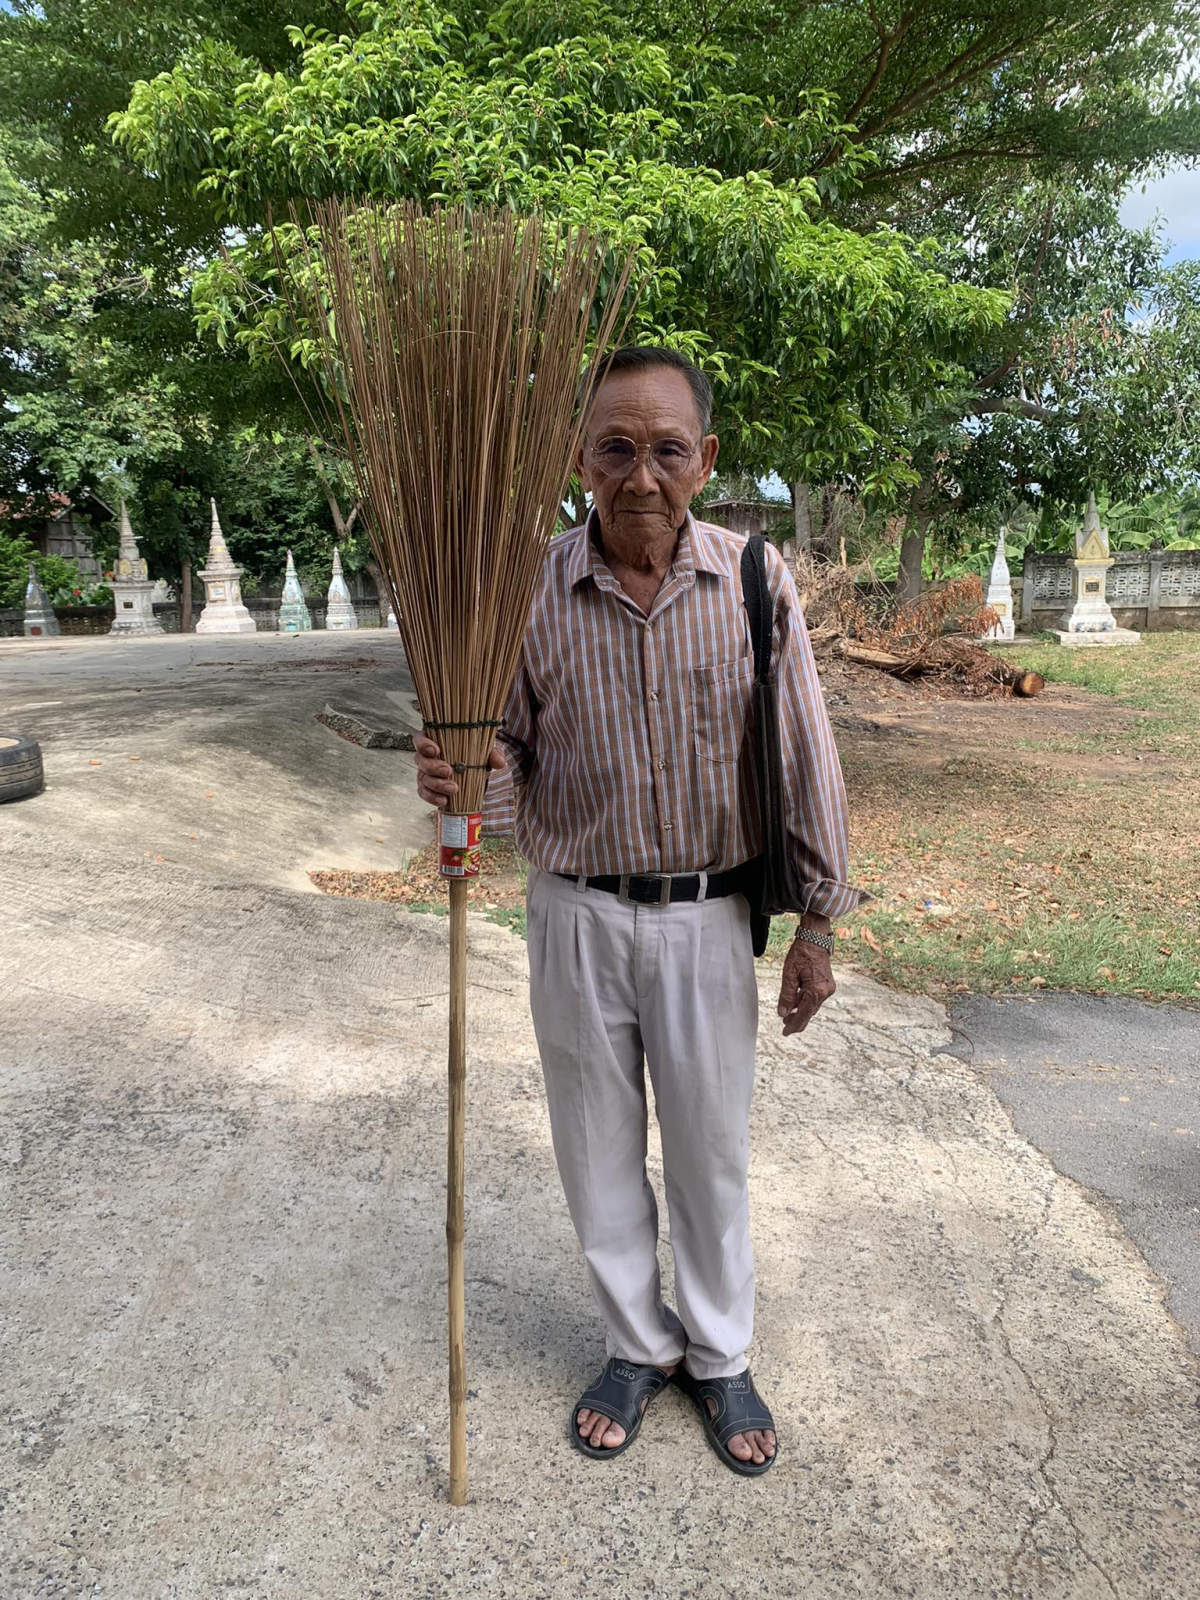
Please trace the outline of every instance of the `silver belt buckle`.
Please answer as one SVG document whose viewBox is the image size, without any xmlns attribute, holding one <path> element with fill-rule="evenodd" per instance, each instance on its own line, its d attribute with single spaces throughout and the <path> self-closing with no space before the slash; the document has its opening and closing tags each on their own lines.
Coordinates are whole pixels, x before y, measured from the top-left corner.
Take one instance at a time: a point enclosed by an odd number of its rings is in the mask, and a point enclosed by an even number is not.
<svg viewBox="0 0 1200 1600">
<path fill-rule="evenodd" d="M 621 874 L 617 897 L 622 904 L 637 906 L 665 906 L 670 903 L 671 883 L 671 875 L 656 873 Z M 659 897 L 657 902 L 630 899 L 628 892 L 629 879 L 633 877 L 644 879 L 658 879 L 660 884 Z"/>
</svg>

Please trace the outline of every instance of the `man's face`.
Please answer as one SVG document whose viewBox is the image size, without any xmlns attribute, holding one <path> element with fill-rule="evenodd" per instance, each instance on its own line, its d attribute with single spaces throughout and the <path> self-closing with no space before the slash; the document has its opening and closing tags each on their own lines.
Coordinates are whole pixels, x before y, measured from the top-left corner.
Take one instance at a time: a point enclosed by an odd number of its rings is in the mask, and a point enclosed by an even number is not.
<svg viewBox="0 0 1200 1600">
<path fill-rule="evenodd" d="M 717 457 L 718 439 L 712 434 L 702 436 L 694 397 L 684 373 L 669 367 L 619 371 L 604 378 L 595 394 L 586 420 L 583 449 L 577 465 L 584 487 L 592 493 L 603 533 L 616 536 L 623 545 L 647 545 L 673 537 L 683 522 L 692 499 L 709 480 Z M 623 436 L 638 445 L 653 446 L 664 440 L 680 440 L 697 449 L 679 478 L 663 479 L 656 476 L 647 457 L 643 455 L 625 478 L 609 476 L 588 467 L 589 447 L 613 436 Z"/>
</svg>

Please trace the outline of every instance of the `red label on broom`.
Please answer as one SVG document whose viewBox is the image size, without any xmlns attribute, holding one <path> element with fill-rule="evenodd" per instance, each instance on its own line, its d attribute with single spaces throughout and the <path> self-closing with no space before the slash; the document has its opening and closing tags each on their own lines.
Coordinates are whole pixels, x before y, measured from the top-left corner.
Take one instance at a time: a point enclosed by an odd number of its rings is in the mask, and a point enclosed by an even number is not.
<svg viewBox="0 0 1200 1600">
<path fill-rule="evenodd" d="M 480 835 L 482 814 L 464 814 L 440 812 L 438 818 L 439 872 L 442 876 L 463 878 L 478 875 L 480 868 Z"/>
</svg>

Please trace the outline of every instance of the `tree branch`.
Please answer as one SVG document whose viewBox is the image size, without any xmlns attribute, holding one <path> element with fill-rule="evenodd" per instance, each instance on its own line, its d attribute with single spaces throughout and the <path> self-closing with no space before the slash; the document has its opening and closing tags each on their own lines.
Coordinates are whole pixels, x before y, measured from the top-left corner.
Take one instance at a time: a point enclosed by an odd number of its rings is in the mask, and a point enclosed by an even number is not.
<svg viewBox="0 0 1200 1600">
<path fill-rule="evenodd" d="M 1013 351 L 1004 358 L 1002 362 L 989 373 L 978 380 L 978 387 L 982 389 L 992 388 L 1011 372 L 1018 362 L 1018 355 Z"/>
<path fill-rule="evenodd" d="M 990 56 L 980 60 L 975 59 L 992 41 L 984 37 L 965 49 L 942 69 L 895 102 L 871 124 L 848 136 L 851 142 L 860 143 L 874 137 L 899 118 L 911 111 L 918 110 L 943 91 L 949 93 L 1008 58 L 1022 45 L 1027 45 L 1035 40 L 1007 40 Z"/>
<path fill-rule="evenodd" d="M 938 94 L 949 93 L 1007 59 L 1018 49 L 1028 46 L 1053 31 L 1053 24 L 1048 24 L 1024 38 L 1006 39 L 987 57 L 978 60 L 980 53 L 995 45 L 995 35 L 986 34 L 968 46 L 942 68 L 899 97 L 870 124 L 846 136 L 846 143 L 860 144 L 874 137 L 908 112 L 919 109 Z M 818 170 L 838 160 L 843 145 L 840 140 L 829 148 L 813 170 Z M 854 109 L 862 110 L 863 96 L 859 97 Z"/>
<path fill-rule="evenodd" d="M 871 20 L 879 39 L 879 46 L 874 69 L 868 82 L 854 103 L 843 115 L 843 122 L 853 122 L 858 113 L 868 104 L 885 71 L 893 49 L 904 37 L 922 8 L 919 4 L 902 15 L 891 33 L 886 32 L 880 22 L 874 3 L 870 0 L 868 9 Z"/>
<path fill-rule="evenodd" d="M 1070 422 L 1078 419 L 1068 414 L 1057 412 L 1039 403 L 1025 398 L 997 396 L 981 397 L 971 405 L 968 414 L 975 415 L 1006 413 L 1044 422 Z"/>
<path fill-rule="evenodd" d="M 321 459 L 315 440 L 310 436 L 305 440 L 317 475 L 323 489 L 335 526 L 335 531 L 339 544 L 344 542 L 350 531 L 359 508 L 356 504 L 348 524 L 343 518 L 340 506 Z"/>
<path fill-rule="evenodd" d="M 932 167 L 978 159 L 995 159 L 1015 161 L 1026 161 L 1034 152 L 1028 148 L 993 148 L 974 146 L 956 146 L 907 162 L 901 162 L 891 166 L 874 168 L 866 175 L 864 183 L 866 187 L 873 187 L 892 177 L 917 175 Z"/>
<path fill-rule="evenodd" d="M 1055 208 L 1055 198 L 1053 194 L 1047 204 L 1046 213 L 1041 236 L 1032 269 L 1028 290 L 1022 295 L 1027 311 L 1031 311 L 1035 302 L 1039 278 L 1046 253 L 1051 232 Z"/>
</svg>

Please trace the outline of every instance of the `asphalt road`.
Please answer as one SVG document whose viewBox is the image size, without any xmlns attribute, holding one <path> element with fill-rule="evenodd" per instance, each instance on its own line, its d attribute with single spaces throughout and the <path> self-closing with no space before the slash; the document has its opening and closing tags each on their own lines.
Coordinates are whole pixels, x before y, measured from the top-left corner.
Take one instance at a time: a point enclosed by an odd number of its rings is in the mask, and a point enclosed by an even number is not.
<svg viewBox="0 0 1200 1600">
<path fill-rule="evenodd" d="M 1095 1200 L 1119 1220 L 1164 1283 L 1167 1307 L 1185 1329 L 1192 1348 L 1200 1352 L 1200 1013 L 1126 1000 L 1055 993 L 1026 998 L 971 997 L 951 1009 L 956 1041 L 948 1049 L 980 1071 L 1012 1116 L 1016 1130 L 1046 1154 L 1059 1172 L 1090 1189 Z"/>
</svg>

